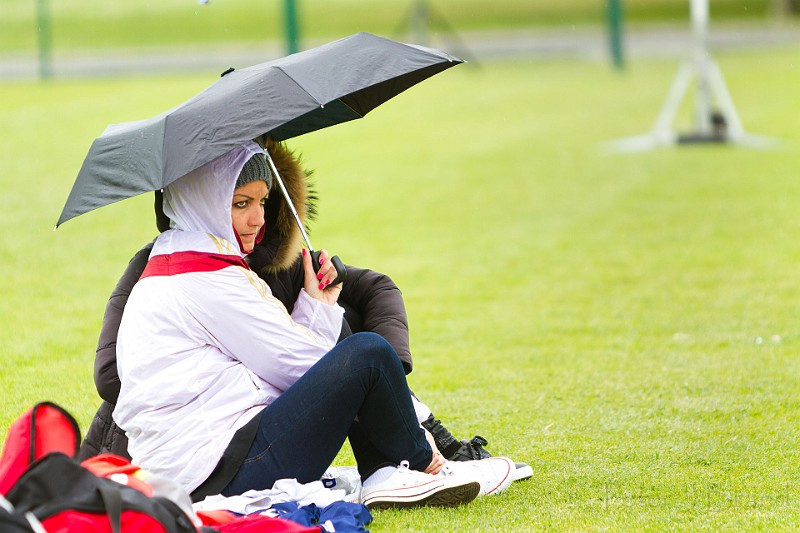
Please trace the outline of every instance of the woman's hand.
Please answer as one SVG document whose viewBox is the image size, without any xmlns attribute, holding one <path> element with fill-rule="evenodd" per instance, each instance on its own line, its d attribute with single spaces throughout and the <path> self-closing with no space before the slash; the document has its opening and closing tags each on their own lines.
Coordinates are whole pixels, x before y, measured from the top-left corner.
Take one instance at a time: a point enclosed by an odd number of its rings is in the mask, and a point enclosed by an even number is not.
<svg viewBox="0 0 800 533">
<path fill-rule="evenodd" d="M 311 297 L 332 305 L 336 303 L 342 288 L 343 282 L 336 285 L 329 285 L 337 276 L 337 271 L 330 260 L 330 256 L 326 250 L 320 250 L 319 260 L 320 266 L 319 271 L 315 274 L 312 262 L 311 254 L 306 249 L 302 249 L 305 281 L 304 279 L 304 288 Z"/>
<path fill-rule="evenodd" d="M 428 430 L 423 427 L 426 439 L 427 439 L 432 449 L 433 453 L 431 462 L 424 472 L 427 474 L 438 474 L 446 462 L 446 460 L 443 455 L 439 451 L 432 435 Z"/>
</svg>

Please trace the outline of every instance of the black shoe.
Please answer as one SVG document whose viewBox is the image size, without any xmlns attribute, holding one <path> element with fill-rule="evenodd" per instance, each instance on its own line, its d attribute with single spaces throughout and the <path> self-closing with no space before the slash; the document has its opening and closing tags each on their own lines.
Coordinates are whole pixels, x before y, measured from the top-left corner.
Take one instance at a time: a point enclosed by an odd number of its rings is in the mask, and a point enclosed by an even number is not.
<svg viewBox="0 0 800 533">
<path fill-rule="evenodd" d="M 478 460 L 491 457 L 493 456 L 484 448 L 488 443 L 488 441 L 482 437 L 476 435 L 470 441 L 464 440 L 466 439 L 460 441 L 462 445 L 453 455 L 447 458 L 448 460 L 457 461 L 463 461 Z"/>
<path fill-rule="evenodd" d="M 466 461 L 486 459 L 493 456 L 483 447 L 489 444 L 485 438 L 476 435 L 470 440 L 461 440 L 462 446 L 451 456 L 446 459 L 453 461 Z M 514 480 L 516 481 L 532 477 L 533 473 L 532 467 L 526 463 L 516 462 L 516 470 Z"/>
</svg>

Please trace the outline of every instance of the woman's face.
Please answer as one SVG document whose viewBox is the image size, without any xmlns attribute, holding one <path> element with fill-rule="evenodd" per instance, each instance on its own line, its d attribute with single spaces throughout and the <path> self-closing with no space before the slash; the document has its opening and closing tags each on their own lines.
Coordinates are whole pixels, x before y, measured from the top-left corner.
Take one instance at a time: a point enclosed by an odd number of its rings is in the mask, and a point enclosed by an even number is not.
<svg viewBox="0 0 800 533">
<path fill-rule="evenodd" d="M 234 230 L 239 237 L 243 251 L 247 253 L 253 250 L 259 231 L 264 224 L 264 207 L 268 192 L 266 181 L 256 180 L 234 190 L 232 201 L 231 216 Z"/>
</svg>

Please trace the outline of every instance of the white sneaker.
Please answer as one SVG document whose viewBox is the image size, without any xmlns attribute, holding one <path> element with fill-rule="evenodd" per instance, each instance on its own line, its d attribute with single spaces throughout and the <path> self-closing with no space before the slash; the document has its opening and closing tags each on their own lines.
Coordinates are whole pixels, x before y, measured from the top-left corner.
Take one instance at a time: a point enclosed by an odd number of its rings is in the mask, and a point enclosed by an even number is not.
<svg viewBox="0 0 800 533">
<path fill-rule="evenodd" d="M 361 493 L 361 503 L 372 509 L 401 508 L 423 506 L 453 506 L 470 502 L 477 497 L 481 489 L 480 483 L 473 478 L 463 478 L 456 476 L 446 481 L 443 477 L 410 470 L 408 461 L 403 461 L 396 471 L 387 479 L 372 486 L 363 486 Z"/>
<path fill-rule="evenodd" d="M 533 470 L 531 466 L 525 463 L 519 462 L 515 462 L 516 468 L 514 479 L 514 481 L 518 481 L 522 480 L 527 479 L 533 476 Z"/>
<path fill-rule="evenodd" d="M 504 457 L 491 457 L 483 459 L 468 461 L 447 461 L 442 471 L 445 477 L 456 475 L 460 478 L 472 479 L 478 481 L 481 487 L 479 495 L 492 495 L 499 494 L 508 488 L 515 479 L 516 465 L 511 459 Z"/>
</svg>

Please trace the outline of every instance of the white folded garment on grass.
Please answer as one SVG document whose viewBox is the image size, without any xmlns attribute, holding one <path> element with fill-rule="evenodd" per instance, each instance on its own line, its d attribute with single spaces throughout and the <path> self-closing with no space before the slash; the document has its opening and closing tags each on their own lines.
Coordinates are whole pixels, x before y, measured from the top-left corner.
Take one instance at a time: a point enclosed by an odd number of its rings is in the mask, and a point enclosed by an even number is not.
<svg viewBox="0 0 800 533">
<path fill-rule="evenodd" d="M 275 482 L 272 489 L 260 490 L 250 490 L 240 495 L 227 497 L 220 495 L 212 495 L 199 502 L 193 503 L 194 511 L 225 510 L 244 515 L 263 512 L 269 510 L 272 506 L 280 503 L 295 502 L 301 507 L 312 503 L 320 507 L 325 507 L 337 501 L 345 501 L 346 491 L 342 489 L 326 489 L 321 480 L 303 484 L 294 479 L 282 479 Z"/>
</svg>

